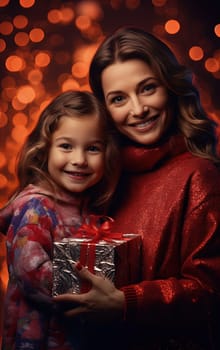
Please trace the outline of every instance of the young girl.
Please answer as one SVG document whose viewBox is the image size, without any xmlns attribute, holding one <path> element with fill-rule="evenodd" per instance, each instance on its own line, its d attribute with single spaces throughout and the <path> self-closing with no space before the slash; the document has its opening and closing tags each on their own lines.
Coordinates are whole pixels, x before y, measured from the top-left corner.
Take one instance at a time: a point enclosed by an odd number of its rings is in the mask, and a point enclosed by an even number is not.
<svg viewBox="0 0 220 350">
<path fill-rule="evenodd" d="M 56 316 L 51 299 L 52 283 L 52 248 L 54 240 L 60 240 L 65 237 L 72 237 L 82 222 L 82 218 L 90 213 L 99 213 L 104 210 L 114 190 L 117 179 L 117 147 L 104 111 L 93 95 L 88 92 L 68 91 L 55 98 L 43 112 L 36 126 L 24 144 L 18 163 L 18 171 L 19 187 L 16 193 L 4 209 L 0 212 L 1 232 L 7 232 L 7 254 L 9 274 L 9 280 L 5 306 L 3 348 L 8 350 L 15 349 L 43 350 L 50 349 L 57 349 L 61 350 L 75 349 L 69 342 L 64 329 L 63 320 Z M 72 328 L 72 338 L 75 332 Z"/>
</svg>

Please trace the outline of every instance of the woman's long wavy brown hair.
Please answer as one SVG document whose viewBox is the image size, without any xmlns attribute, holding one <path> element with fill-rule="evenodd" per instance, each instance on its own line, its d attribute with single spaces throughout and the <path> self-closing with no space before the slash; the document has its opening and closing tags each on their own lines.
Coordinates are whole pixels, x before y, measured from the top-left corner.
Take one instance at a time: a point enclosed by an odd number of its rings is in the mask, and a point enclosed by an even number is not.
<svg viewBox="0 0 220 350">
<path fill-rule="evenodd" d="M 17 174 L 19 182 L 19 187 L 16 192 L 17 194 L 29 184 L 37 184 L 45 182 L 54 190 L 55 186 L 48 172 L 47 166 L 48 160 L 48 154 L 51 143 L 51 138 L 53 133 L 56 129 L 59 121 L 61 117 L 66 116 L 73 118 L 83 118 L 83 116 L 94 115 L 98 117 L 103 128 L 106 147 L 105 154 L 105 171 L 102 180 L 97 184 L 88 190 L 90 199 L 89 202 L 91 210 L 99 210 L 105 206 L 113 194 L 118 178 L 119 173 L 118 152 L 118 148 L 114 133 L 114 129 L 104 108 L 97 100 L 92 93 L 83 91 L 67 91 L 56 97 L 45 109 L 40 116 L 37 125 L 28 137 L 19 155 L 17 169 Z"/>
<path fill-rule="evenodd" d="M 96 97 L 103 103 L 105 103 L 101 80 L 101 76 L 104 69 L 116 62 L 123 62 L 133 59 L 139 59 L 147 63 L 151 68 L 160 81 L 167 89 L 170 96 L 170 103 L 172 103 L 175 119 L 170 130 L 170 134 L 180 132 L 184 135 L 185 140 L 188 150 L 195 155 L 212 160 L 216 163 L 220 163 L 216 148 L 217 142 L 216 127 L 216 123 L 207 116 L 200 102 L 200 98 L 199 91 L 193 83 L 191 72 L 184 66 L 179 63 L 174 54 L 167 45 L 151 34 L 140 29 L 128 27 L 124 27 L 117 30 L 100 45 L 90 65 L 90 85 Z"/>
</svg>

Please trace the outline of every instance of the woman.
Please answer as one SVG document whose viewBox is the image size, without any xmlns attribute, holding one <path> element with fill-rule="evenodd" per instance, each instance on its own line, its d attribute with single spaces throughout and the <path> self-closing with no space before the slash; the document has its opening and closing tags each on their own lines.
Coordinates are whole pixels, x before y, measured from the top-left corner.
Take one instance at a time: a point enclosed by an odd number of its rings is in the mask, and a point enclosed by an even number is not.
<svg viewBox="0 0 220 350">
<path fill-rule="evenodd" d="M 219 349 L 215 330 L 220 288 L 220 184 L 219 159 L 216 153 L 215 123 L 209 120 L 200 103 L 198 89 L 193 85 L 191 73 L 178 62 L 175 56 L 165 44 L 150 34 L 138 29 L 130 28 L 121 28 L 103 42 L 97 51 L 92 61 L 90 71 L 90 81 L 93 92 L 106 107 L 121 136 L 122 166 L 122 176 L 110 214 L 115 218 L 115 231 L 141 233 L 143 240 L 142 273 L 139 284 L 126 286 L 119 290 L 110 283 L 100 277 L 94 276 L 81 266 L 77 265 L 80 277 L 89 280 L 92 284 L 91 290 L 85 294 L 59 296 L 56 300 L 61 303 L 73 301 L 75 308 L 66 313 L 70 316 L 83 315 L 107 315 L 111 313 L 115 326 L 118 320 L 125 319 L 119 325 L 121 344 L 115 342 L 114 349 L 197 349 Z"/>
</svg>

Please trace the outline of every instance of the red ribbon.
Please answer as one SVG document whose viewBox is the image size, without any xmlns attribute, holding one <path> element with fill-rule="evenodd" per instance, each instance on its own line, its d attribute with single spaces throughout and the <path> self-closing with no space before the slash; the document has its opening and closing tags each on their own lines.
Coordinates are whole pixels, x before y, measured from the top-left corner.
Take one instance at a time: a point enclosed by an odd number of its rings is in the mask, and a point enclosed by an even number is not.
<svg viewBox="0 0 220 350">
<path fill-rule="evenodd" d="M 86 219 L 88 222 L 85 222 L 81 225 L 76 234 L 83 238 L 91 238 L 91 243 L 96 243 L 101 240 L 104 240 L 109 242 L 115 239 L 121 240 L 123 237 L 122 233 L 116 233 L 112 232 L 112 227 L 114 220 L 110 217 L 106 216 L 102 217 L 104 216 L 89 215 Z M 101 221 L 104 220 L 103 222 Z"/>
<path fill-rule="evenodd" d="M 96 243 L 101 240 L 110 242 L 115 239 L 122 239 L 123 237 L 122 233 L 116 233 L 112 232 L 112 225 L 114 221 L 111 217 L 104 216 L 89 215 L 85 220 L 85 221 L 80 227 L 77 232 L 75 237 L 86 238 L 90 238 L 89 242 L 82 242 L 80 252 L 80 261 L 82 265 L 86 265 L 90 272 L 94 273 L 95 258 L 96 252 Z M 80 290 L 82 294 L 86 292 L 92 287 L 87 281 L 82 281 Z"/>
</svg>

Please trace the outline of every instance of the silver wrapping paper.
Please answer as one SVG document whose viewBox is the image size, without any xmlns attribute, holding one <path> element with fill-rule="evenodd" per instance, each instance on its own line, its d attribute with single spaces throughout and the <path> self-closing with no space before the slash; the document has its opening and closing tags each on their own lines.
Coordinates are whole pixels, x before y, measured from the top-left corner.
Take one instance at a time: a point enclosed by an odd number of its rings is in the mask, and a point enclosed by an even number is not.
<svg viewBox="0 0 220 350">
<path fill-rule="evenodd" d="M 74 270 L 74 265 L 78 260 L 87 268 L 91 245 L 95 246 L 95 256 L 93 269 L 95 274 L 101 274 L 115 283 L 117 287 L 138 281 L 140 270 L 140 259 L 141 239 L 140 235 L 130 234 L 123 235 L 123 240 L 112 240 L 111 242 L 101 241 L 92 244 L 90 239 L 77 238 L 65 239 L 60 242 L 54 242 L 53 261 L 53 288 L 52 295 L 57 295 L 68 292 L 71 293 L 81 293 L 81 287 L 80 282 Z M 82 261 L 80 256 L 82 245 L 86 245 L 86 252 L 87 254 L 86 261 Z"/>
</svg>

